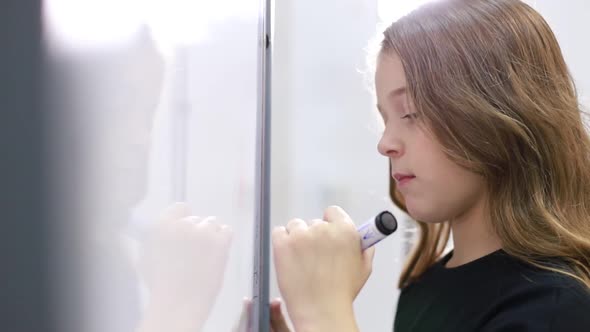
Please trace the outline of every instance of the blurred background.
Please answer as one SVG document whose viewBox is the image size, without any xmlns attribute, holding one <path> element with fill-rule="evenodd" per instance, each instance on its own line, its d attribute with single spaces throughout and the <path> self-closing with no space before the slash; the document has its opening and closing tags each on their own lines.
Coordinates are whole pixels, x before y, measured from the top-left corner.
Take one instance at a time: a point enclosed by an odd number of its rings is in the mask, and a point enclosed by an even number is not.
<svg viewBox="0 0 590 332">
<path fill-rule="evenodd" d="M 2 83 L 3 131 L 3 206 L 10 231 L 2 235 L 3 252 L 8 259 L 3 273 L 2 329 L 19 331 L 81 331 L 171 331 L 188 327 L 208 332 L 247 331 L 252 322 L 243 298 L 252 298 L 256 217 L 257 121 L 260 93 L 259 79 L 261 2 L 254 0 L 68 0 L 12 1 L 1 12 L 0 41 L 7 46 L 0 73 L 7 79 Z M 272 3 L 271 157 L 270 226 L 284 225 L 290 218 L 320 218 L 328 205 L 341 205 L 359 225 L 386 208 L 397 214 L 401 229 L 377 246 L 372 276 L 354 304 L 361 331 L 391 332 L 398 292 L 396 284 L 416 231 L 410 219 L 392 206 L 388 193 L 388 163 L 376 150 L 382 126 L 374 105 L 371 62 L 383 27 L 429 0 L 343 0 L 337 1 L 285 0 Z M 557 36 L 585 106 L 590 105 L 590 46 L 585 42 L 590 6 L 585 0 L 527 1 L 544 15 Z M 270 265 L 269 296 L 279 297 L 271 257 L 258 257 Z"/>
</svg>

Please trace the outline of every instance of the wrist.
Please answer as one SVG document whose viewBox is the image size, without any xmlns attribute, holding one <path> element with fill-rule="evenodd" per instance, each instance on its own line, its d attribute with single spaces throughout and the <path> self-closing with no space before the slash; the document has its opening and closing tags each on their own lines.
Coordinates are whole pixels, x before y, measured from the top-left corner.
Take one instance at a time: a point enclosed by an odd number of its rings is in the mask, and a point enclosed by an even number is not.
<svg viewBox="0 0 590 332">
<path fill-rule="evenodd" d="M 348 332 L 358 332 L 358 327 L 356 321 L 352 304 L 339 308 L 332 306 L 324 310 L 317 310 L 310 314 L 293 321 L 294 328 L 296 332 L 327 332 L 331 331 Z"/>
</svg>

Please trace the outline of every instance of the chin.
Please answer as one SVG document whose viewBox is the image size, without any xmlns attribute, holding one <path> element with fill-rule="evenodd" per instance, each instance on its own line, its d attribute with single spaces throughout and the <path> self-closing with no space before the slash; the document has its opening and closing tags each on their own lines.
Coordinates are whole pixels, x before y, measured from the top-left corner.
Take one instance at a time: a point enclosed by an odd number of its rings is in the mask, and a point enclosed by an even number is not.
<svg viewBox="0 0 590 332">
<path fill-rule="evenodd" d="M 430 224 L 442 223 L 449 219 L 441 214 L 431 210 L 432 209 L 428 209 L 417 207 L 409 204 L 405 206 L 407 207 L 408 213 L 414 220 Z"/>
</svg>

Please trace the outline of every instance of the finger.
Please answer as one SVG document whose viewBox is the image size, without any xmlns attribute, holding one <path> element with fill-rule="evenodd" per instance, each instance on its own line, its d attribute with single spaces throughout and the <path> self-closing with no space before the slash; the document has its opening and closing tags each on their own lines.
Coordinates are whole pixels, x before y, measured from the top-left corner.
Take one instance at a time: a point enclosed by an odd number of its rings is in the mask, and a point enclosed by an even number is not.
<svg viewBox="0 0 590 332">
<path fill-rule="evenodd" d="M 290 332 L 290 330 L 281 309 L 281 299 L 276 299 L 271 302 L 270 307 L 270 320 L 272 332 Z"/>
<path fill-rule="evenodd" d="M 188 217 L 184 219 L 190 220 L 193 223 L 195 227 L 200 228 L 205 228 L 219 231 L 222 225 L 217 223 L 216 224 L 217 218 L 214 216 L 209 216 L 204 218 L 194 217 Z"/>
<path fill-rule="evenodd" d="M 286 228 L 283 226 L 278 226 L 273 229 L 271 236 L 273 246 L 276 246 L 278 242 L 279 243 L 283 241 L 288 235 Z"/>
<path fill-rule="evenodd" d="M 231 226 L 224 224 L 220 224 L 222 225 L 217 225 L 217 233 L 221 236 L 224 241 L 225 246 L 227 246 L 232 242 L 233 238 L 233 229 Z"/>
<path fill-rule="evenodd" d="M 305 221 L 301 219 L 296 218 L 289 221 L 286 227 L 287 233 L 291 234 L 294 233 L 307 230 L 308 229 L 308 225 Z"/>
<path fill-rule="evenodd" d="M 205 224 L 209 224 L 213 223 L 217 220 L 216 216 L 210 216 L 203 218 L 201 221 L 201 223 Z"/>
<path fill-rule="evenodd" d="M 222 248 L 228 248 L 232 241 L 233 237 L 233 229 L 231 226 L 223 224 L 212 224 L 208 224 L 204 226 L 211 230 L 211 233 L 208 233 L 221 244 Z"/>
<path fill-rule="evenodd" d="M 205 232 L 225 242 L 230 242 L 233 235 L 233 230 L 231 226 L 224 224 L 217 223 L 217 218 L 214 216 L 209 216 L 203 219 L 196 217 L 191 216 L 181 219 L 187 222 L 186 224 L 191 226 L 195 231 L 200 232 Z"/>
<path fill-rule="evenodd" d="M 249 325 L 249 319 L 251 315 L 252 309 L 252 300 L 248 298 L 244 298 L 243 301 L 242 310 L 238 321 L 234 326 L 232 330 L 232 332 L 245 332 L 247 329 Z"/>
<path fill-rule="evenodd" d="M 371 247 L 364 250 L 363 255 L 363 259 L 365 266 L 365 267 L 368 271 L 372 271 L 372 267 L 375 253 L 375 247 Z"/>
<path fill-rule="evenodd" d="M 188 217 L 184 219 L 186 219 L 194 224 L 198 228 L 210 228 L 218 232 L 223 233 L 232 233 L 233 230 L 231 226 L 224 224 L 219 223 L 216 216 L 208 216 L 202 219 L 198 217 Z"/>
<path fill-rule="evenodd" d="M 198 225 L 201 221 L 201 218 L 197 216 L 187 216 L 180 219 L 179 220 L 180 223 L 188 225 L 194 226 Z"/>
<path fill-rule="evenodd" d="M 334 223 L 339 223 L 354 224 L 354 223 L 350 217 L 343 209 L 338 206 L 331 206 L 325 209 L 323 219 L 326 221 Z"/>
<path fill-rule="evenodd" d="M 323 224 L 327 222 L 321 219 L 314 219 L 308 222 L 310 228 L 311 227 L 312 227 L 319 224 Z"/>
<path fill-rule="evenodd" d="M 253 303 L 252 299 L 248 298 L 249 297 L 244 297 L 243 300 L 242 311 L 242 315 L 243 313 L 245 317 L 249 317 L 251 313 L 252 309 Z"/>
<path fill-rule="evenodd" d="M 173 237 L 170 239 L 190 239 L 192 232 L 199 224 L 201 218 L 194 216 L 185 216 L 185 217 L 173 219 L 169 219 L 166 223 L 162 224 L 162 226 L 165 230 L 165 234 Z"/>
<path fill-rule="evenodd" d="M 233 230 L 230 226 L 224 225 L 223 224 L 221 232 L 224 236 L 225 241 L 226 245 L 229 245 L 233 240 Z"/>
<path fill-rule="evenodd" d="M 159 220 L 162 221 L 172 221 L 177 220 L 190 215 L 190 209 L 187 203 L 181 202 L 176 202 L 167 208 L 162 214 Z"/>
<path fill-rule="evenodd" d="M 222 224 L 220 225 L 218 225 L 218 231 L 222 232 L 223 233 L 233 233 L 233 229 L 230 225 Z"/>
</svg>

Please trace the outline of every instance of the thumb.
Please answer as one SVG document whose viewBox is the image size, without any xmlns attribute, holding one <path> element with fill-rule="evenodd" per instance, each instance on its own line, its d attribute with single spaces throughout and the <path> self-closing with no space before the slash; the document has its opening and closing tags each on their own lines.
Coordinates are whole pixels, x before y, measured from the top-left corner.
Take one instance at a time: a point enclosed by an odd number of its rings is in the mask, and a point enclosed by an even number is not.
<svg viewBox="0 0 590 332">
<path fill-rule="evenodd" d="M 271 302 L 270 307 L 270 314 L 271 332 L 291 332 L 288 326 L 285 318 L 283 314 L 281 309 L 281 305 L 282 301 L 280 299 L 276 299 Z"/>
<path fill-rule="evenodd" d="M 371 247 L 364 250 L 363 254 L 363 258 L 365 270 L 371 272 L 375 253 L 375 247 Z"/>
</svg>

